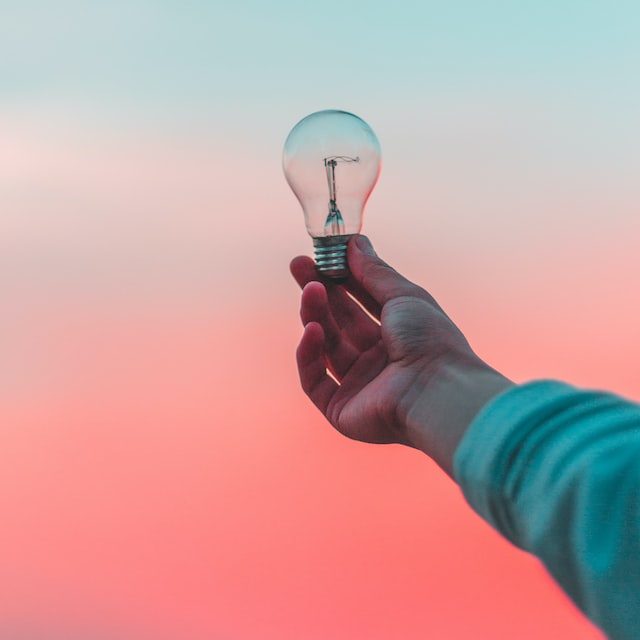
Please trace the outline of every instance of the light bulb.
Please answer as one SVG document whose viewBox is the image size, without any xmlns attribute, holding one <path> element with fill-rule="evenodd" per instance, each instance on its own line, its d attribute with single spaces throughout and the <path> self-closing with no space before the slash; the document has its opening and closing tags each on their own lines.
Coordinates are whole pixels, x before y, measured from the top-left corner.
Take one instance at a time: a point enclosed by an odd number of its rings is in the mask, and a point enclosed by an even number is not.
<svg viewBox="0 0 640 640">
<path fill-rule="evenodd" d="M 348 273 L 346 251 L 349 238 L 361 230 L 364 207 L 377 181 L 380 172 L 381 156 L 380 146 L 376 135 L 366 122 L 353 114 L 337 110 L 325 110 L 310 114 L 295 125 L 286 139 L 283 152 L 283 169 L 287 180 L 303 209 L 307 231 L 313 240 L 317 270 L 323 275 L 338 279 L 344 278 Z"/>
</svg>

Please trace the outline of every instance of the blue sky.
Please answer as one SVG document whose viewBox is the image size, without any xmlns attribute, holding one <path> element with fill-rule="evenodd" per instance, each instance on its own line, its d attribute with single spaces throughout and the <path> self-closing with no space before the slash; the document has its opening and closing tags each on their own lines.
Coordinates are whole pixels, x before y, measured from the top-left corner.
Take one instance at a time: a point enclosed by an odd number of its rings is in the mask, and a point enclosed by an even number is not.
<svg viewBox="0 0 640 640">
<path fill-rule="evenodd" d="M 271 111 L 320 104 L 406 101 L 406 96 L 420 100 L 440 91 L 535 90 L 548 93 L 606 91 L 613 100 L 638 96 L 638 87 L 628 83 L 640 59 L 640 8 L 633 2 L 339 2 L 332 0 L 316 3 L 284 2 L 25 2 L 0 4 L 0 90 L 5 100 L 68 100 L 106 111 L 126 105 L 170 116 L 176 108 L 218 115 L 264 109 Z"/>
<path fill-rule="evenodd" d="M 101 174 L 121 178 L 117 168 L 124 165 L 109 145 L 120 146 L 122 155 L 147 144 L 151 150 L 130 167 L 151 166 L 178 143 L 195 148 L 174 165 L 181 179 L 198 172 L 200 148 L 224 166 L 203 165 L 201 181 L 223 202 L 249 210 L 255 207 L 235 181 L 214 181 L 223 171 L 249 171 L 285 227 L 297 210 L 280 172 L 280 152 L 289 128 L 304 115 L 322 108 L 344 108 L 363 116 L 374 128 L 383 146 L 383 175 L 370 203 L 372 214 L 366 228 L 375 233 L 396 233 L 399 247 L 407 227 L 426 235 L 438 234 L 442 251 L 462 251 L 456 230 L 465 226 L 464 251 L 479 236 L 486 243 L 509 241 L 512 233 L 535 233 L 551 220 L 563 243 L 588 219 L 617 233 L 610 220 L 636 220 L 640 163 L 640 73 L 640 4 L 632 2 L 316 2 L 184 2 L 116 1 L 0 2 L 0 121 L 16 148 L 24 148 L 25 184 L 54 173 L 70 154 L 78 156 L 67 168 L 68 197 L 57 207 L 71 217 L 75 212 L 73 166 L 83 163 L 87 148 L 94 154 L 92 204 L 77 205 L 76 216 L 109 214 L 103 199 L 119 185 L 98 184 Z M 35 199 L 39 211 L 58 211 L 10 184 L 1 193 L 16 209 Z M 396 221 L 391 230 L 377 211 L 393 209 Z"/>
</svg>

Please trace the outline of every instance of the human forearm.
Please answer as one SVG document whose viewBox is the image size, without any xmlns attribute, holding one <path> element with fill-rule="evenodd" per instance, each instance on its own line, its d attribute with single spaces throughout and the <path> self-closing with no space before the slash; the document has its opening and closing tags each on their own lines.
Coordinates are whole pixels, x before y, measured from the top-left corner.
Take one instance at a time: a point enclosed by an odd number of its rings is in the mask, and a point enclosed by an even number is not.
<svg viewBox="0 0 640 640">
<path fill-rule="evenodd" d="M 542 381 L 516 387 L 488 404 L 474 420 L 458 448 L 454 461 L 455 475 L 470 503 L 477 512 L 516 545 L 536 555 L 581 609 L 613 638 L 636 638 L 640 617 L 640 557 L 638 550 L 640 531 L 640 406 L 613 395 L 597 392 L 581 391 L 562 383 Z"/>
<path fill-rule="evenodd" d="M 432 458 L 453 479 L 453 459 L 457 448 L 473 419 L 490 400 L 514 384 L 474 355 L 464 357 L 450 356 L 437 363 L 432 368 L 427 367 L 411 390 L 406 394 L 402 409 L 405 415 L 407 444 L 422 451 Z"/>
</svg>

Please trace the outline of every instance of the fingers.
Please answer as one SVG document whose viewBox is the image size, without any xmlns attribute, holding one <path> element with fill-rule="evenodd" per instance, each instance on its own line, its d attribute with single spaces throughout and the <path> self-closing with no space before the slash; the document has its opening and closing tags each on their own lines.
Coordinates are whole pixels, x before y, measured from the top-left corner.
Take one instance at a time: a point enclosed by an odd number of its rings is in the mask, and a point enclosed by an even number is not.
<svg viewBox="0 0 640 640">
<path fill-rule="evenodd" d="M 379 342 L 367 351 L 361 354 L 349 371 L 348 375 L 341 381 L 340 392 L 336 396 L 329 413 L 336 424 L 344 406 L 381 373 L 386 366 L 388 361 L 386 349 L 382 342 Z"/>
<path fill-rule="evenodd" d="M 360 305 L 364 308 L 371 318 L 373 318 L 379 324 L 382 311 L 382 305 L 377 302 L 360 284 L 354 277 L 353 274 L 350 273 L 346 280 L 342 285 L 347 292 L 357 300 Z"/>
<path fill-rule="evenodd" d="M 435 304 L 435 300 L 423 289 L 405 278 L 377 256 L 367 236 L 357 235 L 350 240 L 348 247 L 348 258 L 351 275 L 354 285 L 354 294 L 358 297 L 365 294 L 372 298 L 375 304 L 382 306 L 391 299 L 403 296 L 412 296 L 428 300 Z M 358 295 L 357 290 L 363 292 Z"/>
<path fill-rule="evenodd" d="M 350 273 L 346 281 L 339 284 L 334 284 L 328 279 L 322 279 L 317 272 L 315 264 L 313 260 L 306 256 L 298 256 L 290 262 L 290 270 L 294 278 L 302 289 L 310 281 L 321 281 L 326 285 L 330 292 L 344 292 L 345 289 L 356 298 L 361 305 L 367 309 L 368 313 L 379 319 L 381 307 L 362 287 L 354 278 Z M 341 296 L 341 301 L 346 300 L 353 302 L 348 296 Z"/>
<path fill-rule="evenodd" d="M 365 313 L 360 305 L 363 301 L 358 298 L 358 303 L 349 295 L 350 291 L 349 281 L 343 285 L 334 284 L 329 281 L 324 282 L 328 298 L 330 311 L 338 325 L 351 343 L 359 350 L 367 350 L 380 339 L 379 320 Z M 294 259 L 291 264 L 291 273 L 303 289 L 308 283 L 318 281 L 319 277 L 313 261 L 307 257 L 301 256 Z M 368 313 L 371 309 L 367 308 Z"/>
<path fill-rule="evenodd" d="M 298 284 L 302 289 L 308 282 L 315 281 L 321 281 L 317 272 L 314 261 L 309 256 L 298 256 L 290 262 L 290 269 L 291 273 Z"/>
<path fill-rule="evenodd" d="M 330 368 L 340 380 L 344 376 L 360 353 L 350 342 L 345 339 L 330 310 L 326 289 L 321 282 L 310 282 L 303 288 L 301 306 L 301 318 L 304 325 L 314 322 L 321 325 L 324 335 L 324 346 Z"/>
<path fill-rule="evenodd" d="M 339 429 L 340 415 L 347 402 L 376 377 L 385 367 L 387 359 L 383 344 L 380 342 L 366 352 L 360 355 L 342 384 L 338 384 L 326 371 L 325 335 L 321 325 L 316 322 L 311 322 L 306 325 L 296 353 L 298 369 L 302 388 L 310 399 L 335 427 Z"/>
<path fill-rule="evenodd" d="M 330 286 L 327 289 L 330 308 L 337 323 L 350 342 L 360 351 L 366 350 L 381 339 L 380 321 L 363 308 L 349 293 L 344 285 Z"/>
<path fill-rule="evenodd" d="M 326 415 L 330 401 L 339 388 L 338 384 L 327 374 L 325 358 L 324 333 L 321 325 L 315 322 L 311 322 L 306 325 L 296 353 L 297 363 L 302 388 L 317 407 Z"/>
</svg>

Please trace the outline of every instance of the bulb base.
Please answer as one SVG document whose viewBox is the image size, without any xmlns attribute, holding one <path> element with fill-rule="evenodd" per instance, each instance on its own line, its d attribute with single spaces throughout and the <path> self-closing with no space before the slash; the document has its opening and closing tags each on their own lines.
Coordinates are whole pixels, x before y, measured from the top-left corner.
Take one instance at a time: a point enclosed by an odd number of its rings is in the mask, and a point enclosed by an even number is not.
<svg viewBox="0 0 640 640">
<path fill-rule="evenodd" d="M 322 275 L 335 280 L 343 280 L 348 276 L 349 272 L 347 257 L 347 246 L 352 234 L 342 235 L 320 237 L 314 237 L 313 242 L 315 250 L 315 261 L 318 272 Z"/>
</svg>

